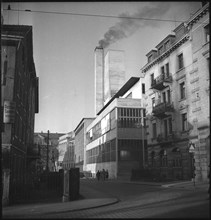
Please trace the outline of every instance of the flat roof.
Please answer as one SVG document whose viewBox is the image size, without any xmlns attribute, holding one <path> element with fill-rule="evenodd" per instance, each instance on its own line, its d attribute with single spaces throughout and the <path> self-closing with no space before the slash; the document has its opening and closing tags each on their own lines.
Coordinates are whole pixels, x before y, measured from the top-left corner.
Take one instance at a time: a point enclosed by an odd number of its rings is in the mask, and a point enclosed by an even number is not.
<svg viewBox="0 0 211 220">
<path fill-rule="evenodd" d="M 97 114 L 98 115 L 112 102 L 115 98 L 119 98 L 119 97 L 124 95 L 130 88 L 140 80 L 140 77 L 131 77 L 120 89 L 106 104 Z"/>
</svg>

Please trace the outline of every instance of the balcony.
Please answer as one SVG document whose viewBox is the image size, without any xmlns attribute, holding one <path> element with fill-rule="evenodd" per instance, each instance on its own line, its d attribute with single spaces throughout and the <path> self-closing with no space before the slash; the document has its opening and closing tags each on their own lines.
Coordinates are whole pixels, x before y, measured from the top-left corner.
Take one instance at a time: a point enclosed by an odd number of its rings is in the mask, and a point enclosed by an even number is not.
<svg viewBox="0 0 211 220">
<path fill-rule="evenodd" d="M 167 103 L 160 103 L 154 106 L 152 112 L 155 117 L 163 118 L 167 117 L 169 112 L 174 112 L 174 110 L 173 103 L 165 102 Z"/>
<path fill-rule="evenodd" d="M 174 131 L 176 132 L 172 132 L 171 134 L 166 134 L 168 135 L 163 134 L 163 133 L 158 135 L 157 137 L 157 141 L 160 142 L 170 142 L 177 141 L 179 139 L 178 132 Z"/>
<path fill-rule="evenodd" d="M 152 81 L 151 85 L 151 89 L 162 90 L 168 86 L 170 82 L 171 84 L 172 82 L 172 76 L 169 72 L 169 74 L 162 74 Z"/>
</svg>

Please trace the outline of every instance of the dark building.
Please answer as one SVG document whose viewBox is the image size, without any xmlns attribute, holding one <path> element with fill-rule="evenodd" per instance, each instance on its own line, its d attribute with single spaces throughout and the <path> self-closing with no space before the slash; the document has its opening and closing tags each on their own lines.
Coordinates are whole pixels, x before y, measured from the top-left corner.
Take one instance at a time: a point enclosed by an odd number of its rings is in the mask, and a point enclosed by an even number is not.
<svg viewBox="0 0 211 220">
<path fill-rule="evenodd" d="M 33 58 L 32 26 L 18 25 L 1 25 L 1 47 L 2 51 L 1 56 L 1 103 L 2 113 L 1 117 L 2 123 L 2 176 L 3 188 L 2 199 L 3 205 L 5 204 L 12 203 L 23 190 L 27 181 L 27 175 L 26 168 L 33 158 L 32 154 L 34 129 L 35 113 L 38 113 L 38 78 L 36 74 L 35 66 Z"/>
</svg>

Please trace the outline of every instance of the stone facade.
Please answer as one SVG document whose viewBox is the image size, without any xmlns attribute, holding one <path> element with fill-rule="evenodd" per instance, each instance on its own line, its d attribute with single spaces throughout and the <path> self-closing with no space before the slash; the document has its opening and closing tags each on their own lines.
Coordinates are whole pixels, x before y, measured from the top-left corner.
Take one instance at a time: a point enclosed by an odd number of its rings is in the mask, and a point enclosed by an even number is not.
<svg viewBox="0 0 211 220">
<path fill-rule="evenodd" d="M 208 18 L 209 14 L 208 9 L 209 3 L 198 11 L 185 23 L 180 24 L 174 31 L 176 35 L 169 35 L 156 46 L 157 50 L 152 50 L 147 54 L 148 62 L 142 69 L 142 75 L 144 78 L 146 90 L 145 99 L 145 103 L 147 119 L 147 134 L 149 167 L 156 178 L 165 179 L 192 179 L 194 172 L 197 180 L 207 180 L 208 166 L 209 162 L 206 155 L 209 151 L 209 147 L 206 143 L 209 138 L 209 51 L 209 38 L 205 29 L 206 26 L 209 22 Z M 191 145 L 195 146 L 194 152 L 189 152 Z"/>
</svg>

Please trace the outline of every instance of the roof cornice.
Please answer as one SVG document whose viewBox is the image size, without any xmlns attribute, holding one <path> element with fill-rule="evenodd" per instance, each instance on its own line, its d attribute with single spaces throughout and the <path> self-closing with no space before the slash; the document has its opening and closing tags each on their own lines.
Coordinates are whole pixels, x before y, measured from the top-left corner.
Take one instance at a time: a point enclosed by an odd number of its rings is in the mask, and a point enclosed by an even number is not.
<svg viewBox="0 0 211 220">
<path fill-rule="evenodd" d="M 197 22 L 198 20 L 209 12 L 209 3 L 207 3 L 207 4 L 196 12 L 195 15 L 192 16 L 186 23 L 187 27 L 191 26 Z"/>
<path fill-rule="evenodd" d="M 165 58 L 169 56 L 175 49 L 179 47 L 188 40 L 190 36 L 187 33 L 185 36 L 178 41 L 176 42 L 166 51 L 154 60 L 151 62 L 145 65 L 141 70 L 142 73 L 146 72 L 148 70 L 154 65 L 157 63 L 158 63 L 164 59 Z"/>
</svg>

